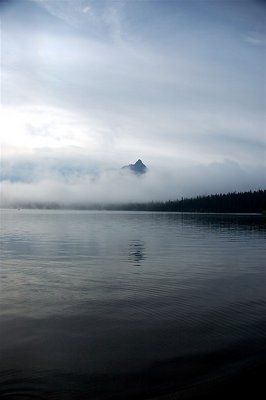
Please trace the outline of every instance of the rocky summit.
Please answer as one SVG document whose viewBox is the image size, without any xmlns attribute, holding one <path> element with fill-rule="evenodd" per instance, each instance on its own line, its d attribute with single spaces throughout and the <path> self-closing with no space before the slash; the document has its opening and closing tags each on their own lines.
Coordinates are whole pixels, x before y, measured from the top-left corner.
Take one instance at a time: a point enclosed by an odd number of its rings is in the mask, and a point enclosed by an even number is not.
<svg viewBox="0 0 266 400">
<path fill-rule="evenodd" d="M 121 169 L 128 169 L 132 172 L 138 175 L 145 174 L 147 172 L 147 168 L 140 159 L 134 164 L 130 164 L 126 166 L 125 166 Z"/>
</svg>

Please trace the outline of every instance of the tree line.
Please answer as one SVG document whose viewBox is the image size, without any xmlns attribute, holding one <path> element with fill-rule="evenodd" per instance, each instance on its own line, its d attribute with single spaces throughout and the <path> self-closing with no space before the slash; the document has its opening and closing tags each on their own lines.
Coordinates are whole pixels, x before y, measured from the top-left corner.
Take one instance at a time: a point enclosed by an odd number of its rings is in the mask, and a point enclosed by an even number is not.
<svg viewBox="0 0 266 400">
<path fill-rule="evenodd" d="M 91 210 L 136 211 L 149 211 L 172 212 L 206 212 L 229 213 L 266 213 L 266 190 L 256 190 L 258 191 L 240 192 L 233 192 L 225 194 L 218 194 L 206 195 L 189 198 L 184 198 L 166 201 L 154 201 L 142 203 L 136 203 L 132 202 L 126 203 L 107 204 L 99 203 L 93 203 L 71 204 L 63 206 L 55 202 L 35 202 L 13 205 L 14 208 L 45 209 L 68 209 Z"/>
<path fill-rule="evenodd" d="M 194 198 L 183 198 L 172 201 L 171 200 L 163 202 L 159 201 L 155 201 L 146 203 L 133 203 L 107 206 L 106 209 L 136 211 L 156 211 L 179 212 L 210 212 L 231 213 L 235 212 L 242 213 L 259 213 L 266 212 L 266 190 L 257 190 L 259 191 L 239 192 L 233 192 L 225 194 L 216 194 L 193 197 Z"/>
</svg>

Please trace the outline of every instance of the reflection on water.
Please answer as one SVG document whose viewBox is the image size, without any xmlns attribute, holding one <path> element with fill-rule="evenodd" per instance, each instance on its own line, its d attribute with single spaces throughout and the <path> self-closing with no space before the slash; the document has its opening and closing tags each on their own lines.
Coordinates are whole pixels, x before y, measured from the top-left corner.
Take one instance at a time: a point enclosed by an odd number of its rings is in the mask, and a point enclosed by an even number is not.
<svg viewBox="0 0 266 400">
<path fill-rule="evenodd" d="M 262 384 L 261 375 L 265 367 L 266 342 L 265 337 L 266 321 L 265 276 L 266 236 L 265 218 L 261 216 L 152 213 L 116 213 L 56 211 L 7 211 L 1 213 L 0 368 L 0 398 L 17 399 L 123 399 L 150 398 L 168 394 L 171 398 L 229 398 L 234 394 L 237 399 L 241 391 L 254 398 L 253 388 Z"/>
<path fill-rule="evenodd" d="M 131 263 L 135 266 L 141 266 L 142 261 L 145 259 L 145 248 L 144 241 L 140 240 L 136 239 L 138 240 L 134 240 L 129 243 L 130 250 L 129 251 L 129 260 L 133 262 Z"/>
</svg>

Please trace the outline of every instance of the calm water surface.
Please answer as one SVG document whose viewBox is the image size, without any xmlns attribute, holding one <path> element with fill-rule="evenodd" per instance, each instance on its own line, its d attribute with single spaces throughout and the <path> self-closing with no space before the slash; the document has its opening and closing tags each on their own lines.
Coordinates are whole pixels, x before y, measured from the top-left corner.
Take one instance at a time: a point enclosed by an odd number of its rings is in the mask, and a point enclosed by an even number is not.
<svg viewBox="0 0 266 400">
<path fill-rule="evenodd" d="M 265 295 L 266 281 L 266 220 L 264 216 L 154 213 L 1 210 L 0 326 L 0 399 L 135 399 L 162 398 L 177 399 L 217 397 L 220 393 L 233 394 L 240 390 L 254 392 L 260 384 L 266 363 L 266 299 Z"/>
</svg>

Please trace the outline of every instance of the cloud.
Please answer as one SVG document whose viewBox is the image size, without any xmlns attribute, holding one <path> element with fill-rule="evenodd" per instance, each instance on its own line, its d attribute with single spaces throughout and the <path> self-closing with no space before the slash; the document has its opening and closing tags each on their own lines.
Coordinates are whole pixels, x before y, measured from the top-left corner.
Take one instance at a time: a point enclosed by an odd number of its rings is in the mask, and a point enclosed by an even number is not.
<svg viewBox="0 0 266 400">
<path fill-rule="evenodd" d="M 249 35 L 245 36 L 245 40 L 249 43 L 256 46 L 265 46 L 266 44 L 266 35 L 265 31 L 260 33 L 256 32 L 253 32 Z"/>
<path fill-rule="evenodd" d="M 29 169 L 34 172 L 28 181 L 22 181 L 21 177 L 17 180 L 6 179 L 1 182 L 1 205 L 6 206 L 38 202 L 57 202 L 61 205 L 108 203 L 143 202 L 157 200 L 165 200 L 210 193 L 210 187 L 213 193 L 218 193 L 230 191 L 243 191 L 248 187 L 255 190 L 260 189 L 264 178 L 260 166 L 244 169 L 231 160 L 225 160 L 221 163 L 214 163 L 207 165 L 200 164 L 192 166 L 188 163 L 179 169 L 161 168 L 155 165 L 149 165 L 149 170 L 145 175 L 140 177 L 120 169 L 110 169 L 91 172 L 84 162 L 68 163 L 62 163 L 60 167 L 52 162 L 48 163 L 41 160 L 39 164 L 21 164 L 20 170 L 28 175 Z M 72 169 L 68 167 L 72 164 Z"/>
<path fill-rule="evenodd" d="M 2 156 L 4 191 L 10 199 L 18 193 L 40 193 L 45 197 L 56 185 L 71 198 L 74 190 L 82 197 L 81 190 L 87 195 L 87 187 L 91 188 L 92 198 L 100 200 L 100 192 L 104 198 L 111 193 L 107 178 L 111 180 L 116 191 L 124 198 L 130 198 L 132 190 L 126 179 L 109 171 L 140 159 L 152 167 L 148 178 L 135 184 L 147 183 L 133 194 L 141 199 L 163 198 L 174 196 L 177 186 L 183 194 L 196 194 L 196 190 L 208 192 L 237 189 L 248 190 L 254 186 L 264 186 L 265 142 L 265 52 L 263 46 L 252 46 L 247 42 L 262 40 L 262 6 L 248 1 L 238 2 L 181 1 L 177 2 L 159 1 L 144 2 L 68 0 L 55 2 L 51 0 L 14 1 L 3 6 L 2 87 Z M 124 194 L 120 187 L 125 187 L 129 195 Z"/>
</svg>

